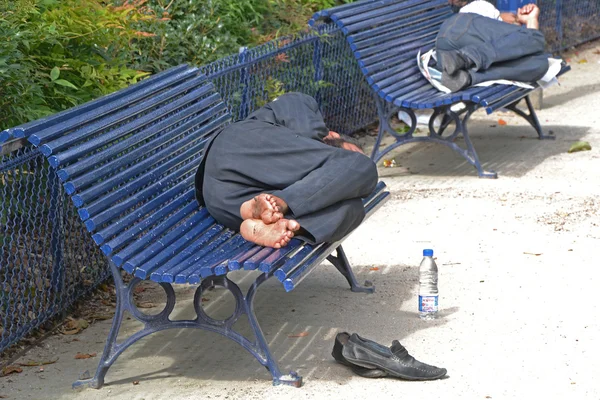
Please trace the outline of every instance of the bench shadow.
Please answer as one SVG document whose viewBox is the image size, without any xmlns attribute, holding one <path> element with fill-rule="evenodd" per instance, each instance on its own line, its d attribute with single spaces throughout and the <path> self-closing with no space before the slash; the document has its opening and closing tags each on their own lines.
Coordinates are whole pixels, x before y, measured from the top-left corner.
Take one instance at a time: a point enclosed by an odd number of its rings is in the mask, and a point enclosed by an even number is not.
<svg viewBox="0 0 600 400">
<path fill-rule="evenodd" d="M 562 105 L 570 101 L 584 97 L 591 94 L 596 93 L 600 91 L 600 84 L 596 83 L 598 84 L 576 86 L 566 91 L 556 92 L 552 92 L 552 94 L 544 95 L 543 104 L 543 110 L 548 109 Z"/>
<path fill-rule="evenodd" d="M 530 126 L 522 125 L 512 125 L 500 126 L 493 120 L 472 120 L 469 126 L 470 137 L 476 150 L 484 169 L 496 171 L 499 177 L 522 177 L 552 157 L 567 153 L 572 143 L 584 139 L 589 130 L 589 127 L 556 125 L 544 125 L 545 132 L 552 132 L 556 138 L 555 140 L 539 140 L 536 133 Z M 477 173 L 474 167 L 461 156 L 446 146 L 433 143 L 419 143 L 402 146 L 387 154 L 384 159 L 395 159 L 396 168 L 380 168 L 380 177 L 411 175 L 448 177 L 469 176 L 477 177 Z M 464 148 L 464 141 L 461 136 L 456 143 Z"/>
<path fill-rule="evenodd" d="M 329 380 L 343 383 L 355 376 L 350 369 L 335 362 L 331 355 L 335 335 L 341 331 L 356 332 L 363 336 L 388 346 L 394 338 L 400 340 L 420 330 L 431 328 L 445 324 L 445 318 L 457 311 L 456 307 L 440 310 L 440 319 L 433 321 L 419 321 L 414 302 L 418 269 L 404 266 L 383 266 L 380 271 L 372 271 L 370 265 L 353 268 L 359 280 L 371 279 L 377 288 L 374 294 L 354 293 L 350 291 L 344 278 L 328 262 L 313 273 L 294 291 L 286 294 L 278 281 L 271 280 L 260 287 L 255 303 L 255 308 L 264 333 L 282 372 L 297 371 L 305 380 Z M 270 373 L 239 345 L 217 334 L 197 329 L 179 329 L 156 333 L 142 340 L 124 352 L 107 374 L 106 385 L 116 389 L 122 385 L 131 385 L 131 381 L 144 381 L 177 377 L 201 381 L 264 381 L 268 386 L 272 379 Z M 212 317 L 226 317 L 233 308 L 233 299 L 225 289 L 217 289 L 211 292 L 206 310 Z M 184 300 L 182 305 L 174 311 L 173 319 L 194 317 L 192 301 Z M 246 274 L 241 282 L 233 278 L 244 289 L 254 280 L 255 274 Z M 244 317 L 243 323 L 234 327 L 246 335 L 250 331 Z M 436 360 L 422 360 L 434 364 Z M 302 337 L 290 337 L 301 333 Z M 127 321 L 131 328 L 132 321 Z"/>
</svg>

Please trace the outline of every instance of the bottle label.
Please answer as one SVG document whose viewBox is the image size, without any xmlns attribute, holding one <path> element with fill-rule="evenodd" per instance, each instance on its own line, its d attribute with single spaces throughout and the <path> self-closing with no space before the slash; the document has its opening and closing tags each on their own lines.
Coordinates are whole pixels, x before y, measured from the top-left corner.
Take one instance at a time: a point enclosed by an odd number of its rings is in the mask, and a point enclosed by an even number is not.
<svg viewBox="0 0 600 400">
<path fill-rule="evenodd" d="M 437 312 L 438 310 L 438 296 L 419 296 L 419 311 L 422 312 Z"/>
</svg>

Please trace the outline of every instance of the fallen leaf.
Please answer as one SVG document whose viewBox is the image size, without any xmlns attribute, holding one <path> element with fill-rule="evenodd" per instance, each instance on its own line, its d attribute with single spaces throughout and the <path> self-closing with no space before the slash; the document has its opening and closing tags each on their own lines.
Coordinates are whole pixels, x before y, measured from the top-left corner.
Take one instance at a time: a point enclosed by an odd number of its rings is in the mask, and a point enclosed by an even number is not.
<svg viewBox="0 0 600 400">
<path fill-rule="evenodd" d="M 13 373 L 20 373 L 24 370 L 23 369 L 15 365 L 8 365 L 2 369 L 2 376 L 6 376 Z"/>
<path fill-rule="evenodd" d="M 78 333 L 89 326 L 89 323 L 84 319 L 71 319 L 62 327 L 61 332 L 62 333 L 66 335 L 73 335 Z"/>
<path fill-rule="evenodd" d="M 140 381 L 136 380 L 132 382 L 133 385 L 137 385 L 140 383 L 138 382 Z"/>
<path fill-rule="evenodd" d="M 92 353 L 82 353 L 78 352 L 75 356 L 74 358 L 77 359 L 88 359 L 94 357 L 96 357 L 97 353 L 96 352 Z"/>
<path fill-rule="evenodd" d="M 138 306 L 136 307 L 141 308 L 153 308 L 157 306 L 154 303 L 150 302 L 143 302 L 136 305 Z"/>
<path fill-rule="evenodd" d="M 588 142 L 582 141 L 578 141 L 573 144 L 568 151 L 568 153 L 578 152 L 581 151 L 591 150 L 591 146 Z"/>
<path fill-rule="evenodd" d="M 373 267 L 369 269 L 372 271 L 378 271 L 379 269 L 379 267 Z"/>
<path fill-rule="evenodd" d="M 210 299 L 203 297 L 201 298 L 201 302 L 206 302 L 210 301 Z"/>
<path fill-rule="evenodd" d="M 484 283 L 485 281 L 484 280 L 480 280 L 480 283 Z"/>
<path fill-rule="evenodd" d="M 588 62 L 586 59 L 581 59 L 577 62 L 580 64 L 584 64 Z"/>
<path fill-rule="evenodd" d="M 107 320 L 113 318 L 113 315 L 111 314 L 94 314 L 88 317 L 91 319 L 94 320 Z"/>
<path fill-rule="evenodd" d="M 544 253 L 535 253 L 527 252 L 523 252 L 523 254 L 530 255 L 539 256 L 543 254 Z"/>
<path fill-rule="evenodd" d="M 571 382 L 571 386 L 572 385 L 576 384 L 576 382 Z"/>
<path fill-rule="evenodd" d="M 57 362 L 58 358 L 54 359 L 56 360 L 40 361 L 30 361 L 23 363 L 17 363 L 17 365 L 21 366 L 30 367 L 35 366 L 39 366 L 53 364 Z"/>
<path fill-rule="evenodd" d="M 2 395 L 0 395 L 0 399 L 4 399 L 9 397 L 8 396 Z"/>
<path fill-rule="evenodd" d="M 498 120 L 498 125 L 504 126 L 508 124 L 507 123 L 505 120 L 501 119 Z"/>
<path fill-rule="evenodd" d="M 600 50 L 596 50 L 592 52 L 595 54 L 600 55 Z"/>
<path fill-rule="evenodd" d="M 388 160 L 390 159 L 385 159 L 383 162 L 383 166 L 386 168 L 391 168 L 396 166 L 396 163 L 394 159 Z"/>
<path fill-rule="evenodd" d="M 294 334 L 288 335 L 288 337 L 293 338 L 300 337 L 304 337 L 309 335 L 309 332 L 304 331 L 297 334 Z"/>
</svg>

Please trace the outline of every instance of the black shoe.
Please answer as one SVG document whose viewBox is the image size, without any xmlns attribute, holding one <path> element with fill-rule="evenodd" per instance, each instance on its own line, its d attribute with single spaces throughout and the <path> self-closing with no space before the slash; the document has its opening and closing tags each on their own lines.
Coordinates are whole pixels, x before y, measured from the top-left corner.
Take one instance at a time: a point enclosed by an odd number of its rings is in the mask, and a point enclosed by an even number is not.
<svg viewBox="0 0 600 400">
<path fill-rule="evenodd" d="M 442 85 L 446 87 L 452 91 L 450 92 L 457 92 L 471 85 L 471 78 L 470 73 L 464 70 L 460 70 L 453 75 L 450 75 L 445 72 L 442 73 Z"/>
<path fill-rule="evenodd" d="M 432 380 L 441 378 L 446 375 L 447 370 L 426 364 L 419 361 L 409 355 L 407 350 L 396 340 L 392 341 L 392 346 L 388 348 L 377 343 L 360 337 L 356 334 L 352 334 L 348 340 L 343 346 L 342 355 L 345 360 L 353 364 L 370 369 L 379 369 L 392 376 L 408 380 Z"/>
<path fill-rule="evenodd" d="M 440 51 L 439 54 L 441 61 L 443 72 L 453 75 L 460 70 L 466 70 L 474 66 L 474 63 L 467 57 L 463 55 L 458 51 Z"/>
<path fill-rule="evenodd" d="M 337 334 L 332 352 L 332 355 L 336 361 L 342 364 L 351 368 L 353 372 L 360 376 L 368 378 L 378 378 L 387 377 L 388 375 L 386 372 L 376 368 L 367 368 L 355 365 L 346 360 L 342 354 L 343 350 L 343 346 L 347 343 L 350 336 L 347 332 L 342 332 Z"/>
</svg>

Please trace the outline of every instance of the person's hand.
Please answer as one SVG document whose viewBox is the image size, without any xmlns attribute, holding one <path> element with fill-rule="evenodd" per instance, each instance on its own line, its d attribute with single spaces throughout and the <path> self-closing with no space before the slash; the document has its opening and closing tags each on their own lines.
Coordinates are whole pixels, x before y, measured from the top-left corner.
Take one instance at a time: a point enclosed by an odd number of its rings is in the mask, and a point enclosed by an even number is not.
<svg viewBox="0 0 600 400">
<path fill-rule="evenodd" d="M 336 132 L 332 131 L 329 131 L 329 134 L 324 138 L 335 139 L 340 139 L 340 134 Z"/>
<path fill-rule="evenodd" d="M 539 17 L 540 13 L 539 7 L 535 4 L 528 4 L 518 9 L 517 14 L 517 21 L 522 24 L 526 25 L 531 21 L 537 21 Z"/>
<path fill-rule="evenodd" d="M 342 146 L 343 149 L 364 154 L 364 153 L 359 147 L 354 144 L 346 142 L 344 142 L 343 141 Z"/>
</svg>

